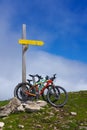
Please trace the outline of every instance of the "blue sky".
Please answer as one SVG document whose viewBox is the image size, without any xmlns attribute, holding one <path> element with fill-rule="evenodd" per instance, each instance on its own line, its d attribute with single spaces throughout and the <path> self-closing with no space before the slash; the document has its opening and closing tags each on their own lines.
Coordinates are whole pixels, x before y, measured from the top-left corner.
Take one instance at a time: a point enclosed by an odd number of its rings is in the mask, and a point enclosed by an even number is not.
<svg viewBox="0 0 87 130">
<path fill-rule="evenodd" d="M 47 45 L 46 45 L 42 48 L 41 49 L 48 52 L 56 55 L 60 55 L 70 59 L 78 60 L 83 62 L 87 62 L 86 54 L 87 46 L 87 22 L 87 4 L 86 0 L 81 1 L 81 0 L 75 1 L 77 0 L 60 0 L 62 1 L 56 0 L 46 0 L 48 1 L 34 0 L 32 3 L 32 0 L 29 1 L 27 0 L 26 1 L 20 0 L 18 1 L 13 2 L 13 5 L 9 2 L 11 6 L 15 9 L 15 11 L 13 15 L 10 19 L 11 24 L 10 26 L 12 30 L 12 31 L 16 31 L 22 27 L 20 26 L 24 23 L 28 24 L 27 25 L 27 29 L 28 33 L 27 34 L 27 38 L 33 38 L 37 39 L 39 38 L 43 40 Z"/>
<path fill-rule="evenodd" d="M 14 0 L 16 1 L 7 0 L 5 3 L 5 0 L 1 2 L 1 7 L 5 6 L 4 9 L 0 9 L 4 11 L 3 14 L 4 16 L 5 14 L 9 15 L 8 21 L 9 23 L 9 30 L 14 32 L 19 31 L 21 31 L 21 27 L 23 23 L 26 23 L 27 27 L 27 38 L 36 39 L 40 39 L 44 41 L 45 43 L 44 47 L 42 48 L 41 49 L 50 53 L 57 55 L 63 56 L 70 59 L 78 60 L 83 62 L 87 62 L 86 54 L 87 46 L 87 30 L 86 32 L 87 28 L 87 4 L 86 0 L 81 1 L 81 0 L 75 1 L 77 0 L 65 0 L 67 1 L 61 0 L 62 1 L 56 0 L 50 0 L 45 1 L 37 0 L 30 0 L 26 0 L 26 2 L 22 0 Z"/>
<path fill-rule="evenodd" d="M 12 97 L 14 88 L 18 82 L 21 82 L 21 61 L 22 55 L 21 57 L 22 47 L 17 42 L 22 36 L 22 24 L 25 23 L 27 28 L 27 39 L 43 40 L 45 44 L 41 47 L 35 46 L 29 46 L 29 48 L 26 54 L 27 61 L 27 76 L 29 72 L 33 74 L 38 73 L 43 75 L 47 75 L 47 74 L 51 75 L 56 72 L 58 76 L 56 82 L 58 84 L 65 87 L 67 91 L 74 91 L 83 90 L 87 88 L 87 80 L 86 82 L 87 76 L 87 59 L 86 55 L 87 51 L 87 1 L 85 0 L 60 0 L 62 1 L 56 0 L 48 0 L 44 1 L 40 0 L 14 0 L 16 1 L 8 0 L 0 0 L 0 74 L 0 83 L 1 84 L 0 100 Z M 7 90 L 5 96 L 4 93 L 4 89 Z"/>
</svg>

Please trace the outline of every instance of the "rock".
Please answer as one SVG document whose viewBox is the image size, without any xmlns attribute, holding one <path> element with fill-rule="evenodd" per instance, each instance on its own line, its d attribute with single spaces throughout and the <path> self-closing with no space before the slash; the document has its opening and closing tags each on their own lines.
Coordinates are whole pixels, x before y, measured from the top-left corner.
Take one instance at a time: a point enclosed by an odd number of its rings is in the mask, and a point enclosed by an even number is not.
<svg viewBox="0 0 87 130">
<path fill-rule="evenodd" d="M 48 104 L 44 101 L 40 100 L 36 101 L 26 101 L 28 102 L 21 104 L 25 107 L 25 111 L 29 112 L 33 112 L 38 111 L 44 106 Z"/>
<path fill-rule="evenodd" d="M 54 130 L 57 130 L 56 126 L 54 126 Z"/>
<path fill-rule="evenodd" d="M 41 107 L 48 105 L 47 104 L 47 102 L 46 101 L 38 100 L 36 103 Z"/>
<path fill-rule="evenodd" d="M 78 114 L 76 112 L 72 112 L 70 113 L 72 116 L 76 116 Z"/>
<path fill-rule="evenodd" d="M 4 124 L 5 126 L 4 122 L 0 122 L 0 129 L 3 128 Z"/>
<path fill-rule="evenodd" d="M 31 112 L 39 111 L 43 106 L 47 105 L 48 104 L 44 101 L 39 100 L 37 101 L 26 101 L 25 103 L 21 103 L 20 99 L 19 101 L 15 96 L 14 98 L 12 98 L 8 104 L 3 107 L 0 108 L 0 117 L 5 117 L 9 115 L 10 113 L 14 113 L 23 111 L 24 113 L 24 111 Z"/>
<path fill-rule="evenodd" d="M 23 129 L 24 127 L 24 125 L 20 125 L 19 123 L 18 127 Z"/>
<path fill-rule="evenodd" d="M 42 128 L 43 127 L 39 124 L 36 124 L 37 129 L 38 128 Z"/>
<path fill-rule="evenodd" d="M 15 97 L 13 98 L 12 98 L 8 104 L 4 106 L 2 110 L 0 112 L 0 117 L 3 117 L 7 116 L 11 113 L 17 110 L 17 107 L 21 105 L 21 102 Z"/>
<path fill-rule="evenodd" d="M 54 115 L 54 113 L 52 112 L 50 112 L 50 117 L 53 117 Z"/>
<path fill-rule="evenodd" d="M 81 129 L 86 130 L 87 130 L 87 126 L 79 126 L 79 129 L 83 130 Z"/>
<path fill-rule="evenodd" d="M 39 105 L 34 102 L 31 103 L 33 104 L 26 104 L 25 107 L 25 111 L 30 112 L 32 112 L 39 111 L 41 108 Z"/>
<path fill-rule="evenodd" d="M 25 109 L 22 104 L 17 108 L 17 111 L 22 112 L 26 111 L 25 110 Z"/>
<path fill-rule="evenodd" d="M 36 101 L 27 101 L 25 105 L 25 110 L 28 111 L 33 112 L 38 111 L 43 107 L 47 105 L 47 102 L 40 100 Z"/>
</svg>

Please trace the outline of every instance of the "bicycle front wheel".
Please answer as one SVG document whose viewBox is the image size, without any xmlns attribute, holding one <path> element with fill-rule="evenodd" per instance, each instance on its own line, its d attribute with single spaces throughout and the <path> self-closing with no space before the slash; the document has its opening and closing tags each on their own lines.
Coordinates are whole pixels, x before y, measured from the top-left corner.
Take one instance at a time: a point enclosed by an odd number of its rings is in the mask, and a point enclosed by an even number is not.
<svg viewBox="0 0 87 130">
<path fill-rule="evenodd" d="M 66 91 L 63 87 L 57 86 L 53 87 L 52 87 L 48 90 L 47 95 L 48 102 L 53 106 L 56 107 L 62 107 L 66 104 L 68 97 L 68 95 Z"/>
<path fill-rule="evenodd" d="M 47 101 L 47 93 L 49 88 L 45 88 L 42 94 L 42 97 L 44 101 Z"/>
<path fill-rule="evenodd" d="M 47 86 L 49 87 L 45 87 L 43 92 L 42 95 L 43 100 L 48 102 L 47 94 L 48 90 L 53 86 L 51 85 Z"/>
</svg>

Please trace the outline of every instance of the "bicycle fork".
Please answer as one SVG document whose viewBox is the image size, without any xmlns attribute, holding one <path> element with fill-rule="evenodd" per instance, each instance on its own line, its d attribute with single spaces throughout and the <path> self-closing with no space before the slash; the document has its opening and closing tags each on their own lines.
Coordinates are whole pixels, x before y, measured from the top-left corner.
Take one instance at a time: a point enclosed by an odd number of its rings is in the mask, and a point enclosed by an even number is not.
<svg viewBox="0 0 87 130">
<path fill-rule="evenodd" d="M 59 89 L 54 86 L 53 87 L 53 91 L 55 98 L 54 102 L 59 99 L 60 95 L 60 93 Z"/>
</svg>

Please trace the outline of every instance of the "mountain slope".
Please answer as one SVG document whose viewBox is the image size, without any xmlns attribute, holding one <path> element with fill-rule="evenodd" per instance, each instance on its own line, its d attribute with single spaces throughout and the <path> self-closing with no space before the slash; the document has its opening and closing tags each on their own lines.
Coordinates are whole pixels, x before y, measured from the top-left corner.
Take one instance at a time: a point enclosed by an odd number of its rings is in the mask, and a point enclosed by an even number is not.
<svg viewBox="0 0 87 130">
<path fill-rule="evenodd" d="M 26 113 L 22 112 L 14 114 L 9 115 L 9 116 L 4 118 L 0 118 L 0 123 L 1 121 L 5 123 L 3 130 L 21 130 L 19 129 L 28 130 L 61 130 L 87 130 L 87 91 L 80 91 L 78 92 L 72 92 L 68 93 L 68 101 L 66 105 L 62 108 L 55 108 L 48 104 L 46 107 L 38 112 L 30 113 Z M 10 101 L 0 101 L 0 106 L 2 106 L 8 103 Z M 72 113 L 73 112 L 75 113 Z"/>
</svg>

